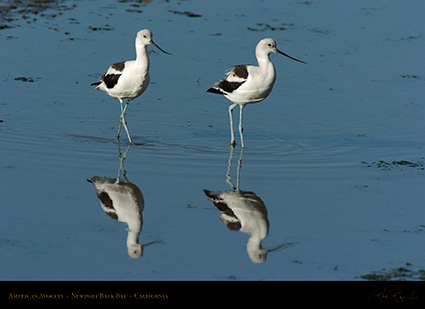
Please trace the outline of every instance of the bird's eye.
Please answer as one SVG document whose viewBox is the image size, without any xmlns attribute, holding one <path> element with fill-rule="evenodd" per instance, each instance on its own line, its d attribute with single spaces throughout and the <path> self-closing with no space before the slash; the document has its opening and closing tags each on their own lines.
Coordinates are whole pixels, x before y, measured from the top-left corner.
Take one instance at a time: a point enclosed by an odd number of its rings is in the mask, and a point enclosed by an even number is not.
<svg viewBox="0 0 425 309">
<path fill-rule="evenodd" d="M 147 38 L 147 36 L 145 35 L 142 36 L 145 38 Z"/>
<path fill-rule="evenodd" d="M 270 43 L 267 44 L 269 45 L 267 46 L 272 47 L 272 44 Z"/>
</svg>

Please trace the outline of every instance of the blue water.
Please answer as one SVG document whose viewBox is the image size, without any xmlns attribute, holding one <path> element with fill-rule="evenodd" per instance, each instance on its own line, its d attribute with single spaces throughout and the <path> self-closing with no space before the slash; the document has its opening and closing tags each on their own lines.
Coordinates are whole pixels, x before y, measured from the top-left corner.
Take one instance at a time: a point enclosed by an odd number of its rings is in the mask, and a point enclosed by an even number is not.
<svg viewBox="0 0 425 309">
<path fill-rule="evenodd" d="M 397 2 L 377 1 L 183 1 L 179 2 L 155 1 L 148 3 L 108 1 L 65 1 L 39 14 L 11 12 L 0 33 L 2 68 L 0 72 L 0 147 L 1 151 L 0 218 L 0 280 L 362 280 L 360 276 L 379 270 L 396 268 L 410 263 L 414 269 L 425 269 L 423 246 L 425 241 L 424 200 L 425 171 L 424 74 L 423 50 L 425 37 L 422 1 Z M 139 188 L 145 199 L 140 243 L 146 244 L 142 258 L 130 258 L 126 248 L 127 224 L 110 219 L 103 211 L 92 185 L 85 180 L 94 176 L 118 177 L 120 158 L 127 146 L 125 133 L 118 144 L 115 136 L 119 119 L 119 102 L 89 86 L 114 62 L 135 58 L 134 39 L 137 31 L 149 27 L 157 44 L 174 55 L 164 55 L 150 46 L 151 83 L 146 92 L 131 103 L 126 117 L 135 145 L 130 146 L 123 164 L 128 180 Z M 304 65 L 277 55 L 271 57 L 277 72 L 276 86 L 268 99 L 244 109 L 245 149 L 242 155 L 239 145 L 231 152 L 226 98 L 204 92 L 234 64 L 255 63 L 254 47 L 264 37 L 273 37 L 282 51 L 309 63 Z M 238 179 L 241 190 L 254 192 L 264 203 L 269 223 L 268 235 L 262 242 L 262 248 L 272 249 L 284 244 L 290 244 L 268 253 L 264 263 L 253 263 L 247 252 L 248 233 L 229 230 L 219 218 L 220 212 L 202 191 L 231 191 Z M 202 16 L 192 17 L 184 11 Z"/>
</svg>

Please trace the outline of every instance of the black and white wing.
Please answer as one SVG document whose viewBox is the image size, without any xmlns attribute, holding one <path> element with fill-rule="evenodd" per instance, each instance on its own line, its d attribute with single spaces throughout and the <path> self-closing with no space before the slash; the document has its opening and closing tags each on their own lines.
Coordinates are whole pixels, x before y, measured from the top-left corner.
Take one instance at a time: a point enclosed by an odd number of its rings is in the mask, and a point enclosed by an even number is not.
<svg viewBox="0 0 425 309">
<path fill-rule="evenodd" d="M 240 87 L 244 83 L 248 80 L 248 65 L 236 65 L 235 67 L 227 70 L 226 73 L 227 77 L 224 79 L 214 84 L 214 87 L 208 89 L 207 92 L 210 92 L 224 95 L 227 93 L 231 93 Z"/>
<path fill-rule="evenodd" d="M 97 86 L 103 83 L 104 83 L 107 88 L 112 88 L 117 84 L 119 79 L 123 72 L 125 67 L 125 61 L 121 62 L 119 62 L 115 63 L 108 68 L 107 72 L 100 77 L 100 81 L 95 83 L 90 84 L 95 85 Z"/>
</svg>

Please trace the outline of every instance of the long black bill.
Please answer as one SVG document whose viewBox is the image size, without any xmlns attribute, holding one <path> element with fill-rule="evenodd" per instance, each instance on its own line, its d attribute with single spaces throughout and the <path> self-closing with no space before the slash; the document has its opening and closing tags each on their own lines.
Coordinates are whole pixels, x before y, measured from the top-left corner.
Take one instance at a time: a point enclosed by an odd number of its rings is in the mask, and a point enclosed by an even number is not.
<svg viewBox="0 0 425 309">
<path fill-rule="evenodd" d="M 171 53 L 167 52 L 160 48 L 157 44 L 152 41 L 151 40 L 152 45 L 153 45 L 161 51 L 166 54 L 171 55 L 173 55 Z"/>
<path fill-rule="evenodd" d="M 299 60 L 290 56 L 287 54 L 279 50 L 277 50 L 277 52 L 295 61 L 306 64 L 308 63 L 301 60 Z"/>
</svg>

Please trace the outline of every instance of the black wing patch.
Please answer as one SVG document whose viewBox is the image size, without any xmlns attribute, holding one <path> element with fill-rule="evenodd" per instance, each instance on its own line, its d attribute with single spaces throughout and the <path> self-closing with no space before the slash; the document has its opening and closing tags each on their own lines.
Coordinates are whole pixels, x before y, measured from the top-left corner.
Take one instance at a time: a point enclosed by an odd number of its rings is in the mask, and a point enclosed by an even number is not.
<svg viewBox="0 0 425 309">
<path fill-rule="evenodd" d="M 108 71 L 108 72 L 112 71 L 111 72 L 110 74 L 106 73 L 100 77 L 100 82 L 96 82 L 91 84 L 92 86 L 96 86 L 104 82 L 106 86 L 110 89 L 114 87 L 118 82 L 118 80 L 122 73 L 124 69 L 125 65 L 125 61 L 121 61 L 123 62 L 119 62 L 112 64 Z"/>
<path fill-rule="evenodd" d="M 231 93 L 232 92 L 241 86 L 245 81 L 241 82 L 230 82 L 226 80 L 221 80 L 221 81 L 217 83 L 214 87 L 208 89 L 207 92 L 224 95 L 227 93 Z"/>
<path fill-rule="evenodd" d="M 204 193 L 208 196 L 208 198 L 221 213 L 233 218 L 238 221 L 226 222 L 228 221 L 225 222 L 227 226 L 230 230 L 240 230 L 241 228 L 241 223 L 239 219 L 234 213 L 228 206 L 223 199 L 219 198 L 212 192 L 204 189 Z"/>
<path fill-rule="evenodd" d="M 236 65 L 232 71 L 236 76 L 245 79 L 247 79 L 248 75 L 247 65 Z"/>
<path fill-rule="evenodd" d="M 114 209 L 112 200 L 106 192 L 101 192 L 97 193 L 97 196 L 100 200 L 104 207 L 105 207 L 112 210 Z"/>
<path fill-rule="evenodd" d="M 224 95 L 227 93 L 231 93 L 237 89 L 247 80 L 248 76 L 248 69 L 247 65 L 237 65 L 233 68 L 228 70 L 227 71 L 228 78 L 222 80 L 217 83 L 211 88 L 206 91 L 214 93 Z"/>
<path fill-rule="evenodd" d="M 122 74 L 110 74 L 106 75 L 102 75 L 102 76 L 100 80 L 104 82 L 108 89 L 109 88 L 113 88 L 118 82 L 118 80 L 121 75 Z"/>
<path fill-rule="evenodd" d="M 232 92 L 241 86 L 245 81 L 241 82 L 230 82 L 226 80 L 222 80 L 217 84 L 217 88 L 218 87 L 226 92 L 230 93 Z"/>
<path fill-rule="evenodd" d="M 116 70 L 122 72 L 124 69 L 125 65 L 125 61 L 121 61 L 123 62 L 119 62 L 112 64 L 112 66 L 111 67 Z"/>
<path fill-rule="evenodd" d="M 110 197 L 106 192 L 101 192 L 97 193 L 97 195 L 100 200 L 102 204 L 107 210 L 105 210 L 105 213 L 113 219 L 117 220 L 118 218 L 118 217 L 113 206 L 113 202 Z"/>
</svg>

